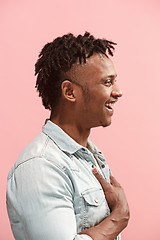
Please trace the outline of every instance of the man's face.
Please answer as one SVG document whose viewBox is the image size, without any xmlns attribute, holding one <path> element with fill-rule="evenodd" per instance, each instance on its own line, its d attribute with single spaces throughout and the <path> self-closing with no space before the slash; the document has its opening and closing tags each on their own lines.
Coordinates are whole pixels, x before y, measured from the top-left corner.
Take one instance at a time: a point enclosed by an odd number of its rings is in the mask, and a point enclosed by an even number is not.
<svg viewBox="0 0 160 240">
<path fill-rule="evenodd" d="M 99 54 L 95 54 L 88 59 L 86 64 L 79 68 L 78 74 L 77 78 L 79 82 L 83 86 L 82 90 L 82 94 L 79 94 L 77 101 L 77 108 L 78 120 L 82 122 L 85 127 L 90 128 L 94 127 L 101 126 L 105 127 L 111 124 L 111 119 L 114 111 L 113 108 L 115 103 L 122 94 L 116 83 L 116 77 L 117 75 L 113 64 L 111 60 L 105 56 Z"/>
<path fill-rule="evenodd" d="M 73 82 L 78 82 L 77 87 L 76 103 L 76 108 L 77 124 L 82 128 L 89 129 L 93 127 L 101 126 L 105 127 L 111 124 L 111 120 L 113 113 L 113 108 L 115 103 L 122 94 L 116 83 L 116 77 L 117 75 L 113 64 L 111 60 L 104 55 L 100 54 L 95 54 L 88 59 L 86 64 L 76 65 L 72 68 L 70 76 Z"/>
</svg>

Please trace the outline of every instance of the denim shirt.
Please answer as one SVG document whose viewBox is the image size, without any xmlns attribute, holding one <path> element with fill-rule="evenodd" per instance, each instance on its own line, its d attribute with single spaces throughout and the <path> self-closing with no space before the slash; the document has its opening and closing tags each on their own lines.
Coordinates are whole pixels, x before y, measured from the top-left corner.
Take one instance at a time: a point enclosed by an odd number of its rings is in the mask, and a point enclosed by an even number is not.
<svg viewBox="0 0 160 240">
<path fill-rule="evenodd" d="M 16 240 L 91 240 L 92 238 L 85 234 L 78 234 L 78 233 L 99 223 L 110 214 L 110 211 L 101 186 L 97 179 L 93 176 L 92 169 L 94 164 L 109 182 L 110 170 L 101 151 L 95 145 L 89 141 L 86 148 L 77 143 L 58 126 L 51 121 L 47 121 L 42 131 L 23 151 L 9 173 L 7 184 L 7 208 L 13 234 Z M 120 235 L 115 239 L 120 240 Z"/>
</svg>

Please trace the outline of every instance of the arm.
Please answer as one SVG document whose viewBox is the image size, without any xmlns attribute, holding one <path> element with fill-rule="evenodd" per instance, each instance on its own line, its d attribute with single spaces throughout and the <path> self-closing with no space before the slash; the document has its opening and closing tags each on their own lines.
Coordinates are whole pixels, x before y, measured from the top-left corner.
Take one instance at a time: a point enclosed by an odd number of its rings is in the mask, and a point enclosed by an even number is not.
<svg viewBox="0 0 160 240">
<path fill-rule="evenodd" d="M 11 222 L 11 226 L 16 240 L 22 240 L 26 239 L 31 240 L 74 240 L 72 239 L 81 240 L 90 240 L 91 238 L 87 235 L 83 234 L 81 235 L 77 235 L 76 222 L 73 204 L 73 198 L 74 190 L 71 182 L 64 170 L 64 169 L 43 158 L 34 158 L 22 164 L 16 169 L 13 177 L 9 179 L 8 184 L 7 198 L 8 204 L 8 209 Z"/>
<path fill-rule="evenodd" d="M 110 183 L 108 183 L 96 169 L 93 169 L 93 173 L 102 186 L 105 196 L 111 210 L 111 214 L 105 219 L 100 223 L 98 225 L 83 231 L 84 232 L 78 233 L 81 234 L 88 234 L 92 239 L 97 240 L 114 240 L 121 231 L 127 226 L 129 219 L 129 209 L 128 205 L 123 189 L 113 176 L 110 176 Z"/>
</svg>

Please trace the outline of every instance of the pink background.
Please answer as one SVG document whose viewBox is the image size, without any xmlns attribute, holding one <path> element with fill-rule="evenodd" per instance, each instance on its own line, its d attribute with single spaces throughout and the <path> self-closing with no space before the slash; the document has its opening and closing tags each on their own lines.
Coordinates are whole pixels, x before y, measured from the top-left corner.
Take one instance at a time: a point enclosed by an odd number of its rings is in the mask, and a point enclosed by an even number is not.
<svg viewBox="0 0 160 240">
<path fill-rule="evenodd" d="M 159 216 L 160 212 L 160 189 L 159 185 L 160 165 L 160 145 L 159 141 L 160 131 L 160 101 L 159 97 L 160 89 L 160 19 L 160 2 L 155 0 L 116 0 L 80 0 L 57 1 L 51 0 L 0 0 L 0 51 L 1 55 L 0 60 L 1 69 L 0 73 L 1 89 L 0 97 L 1 121 L 0 127 L 1 137 L 0 200 L 0 240 L 13 240 L 6 211 L 5 201 L 6 181 L 8 172 L 23 148 L 40 132 L 45 119 L 49 116 L 49 112 L 43 108 L 35 90 L 34 65 L 40 50 L 46 43 L 58 36 L 70 32 L 83 34 L 86 29 L 98 37 L 104 37 L 117 42 L 114 60 L 118 75 L 119 84 L 124 94 L 123 98 L 116 104 L 112 125 L 108 128 L 101 128 L 93 129 L 90 137 L 103 151 L 114 174 L 125 189 L 131 211 L 131 217 L 128 227 L 122 234 L 124 240 L 160 240 Z"/>
</svg>

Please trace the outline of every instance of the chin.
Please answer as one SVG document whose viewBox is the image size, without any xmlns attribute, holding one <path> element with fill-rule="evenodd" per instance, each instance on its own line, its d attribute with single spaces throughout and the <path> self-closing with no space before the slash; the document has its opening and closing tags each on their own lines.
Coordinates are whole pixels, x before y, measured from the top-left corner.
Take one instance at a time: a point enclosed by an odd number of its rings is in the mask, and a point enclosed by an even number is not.
<svg viewBox="0 0 160 240">
<path fill-rule="evenodd" d="M 106 123 L 101 122 L 101 126 L 104 127 L 110 126 L 111 124 L 111 120 L 110 122 L 106 122 Z"/>
</svg>

